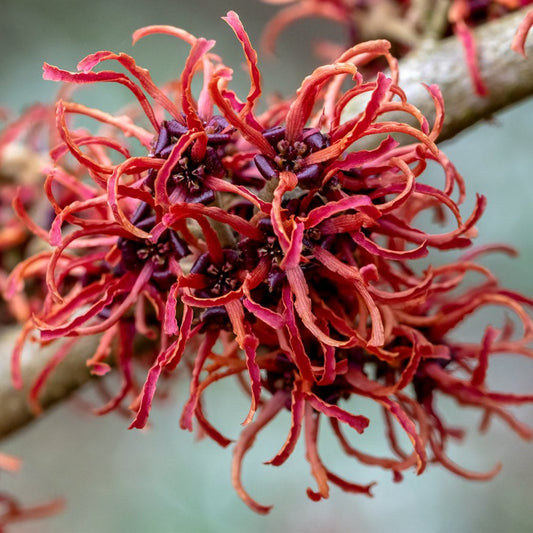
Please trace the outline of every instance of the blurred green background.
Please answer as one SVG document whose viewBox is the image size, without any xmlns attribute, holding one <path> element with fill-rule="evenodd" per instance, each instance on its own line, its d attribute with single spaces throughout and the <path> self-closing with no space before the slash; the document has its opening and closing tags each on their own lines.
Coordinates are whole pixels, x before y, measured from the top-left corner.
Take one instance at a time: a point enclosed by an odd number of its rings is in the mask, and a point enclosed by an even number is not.
<svg viewBox="0 0 533 533">
<path fill-rule="evenodd" d="M 465 445 L 451 448 L 451 456 L 463 465 L 479 470 L 489 469 L 497 460 L 504 460 L 503 472 L 491 483 L 467 482 L 434 465 L 421 478 L 408 471 L 404 483 L 394 484 L 388 474 L 349 462 L 326 437 L 321 447 L 328 466 L 347 477 L 362 482 L 379 481 L 372 499 L 347 495 L 333 488 L 329 500 L 312 504 L 305 495 L 305 488 L 313 483 L 300 445 L 287 464 L 278 469 L 261 464 L 273 456 L 285 439 L 289 419 L 282 419 L 260 438 L 244 463 L 244 484 L 258 501 L 276 505 L 268 517 L 257 516 L 247 508 L 232 490 L 230 478 L 231 449 L 222 450 L 209 440 L 195 442 L 194 435 L 179 430 L 178 420 L 188 387 L 184 380 L 174 384 L 175 393 L 168 402 L 154 406 L 151 429 L 144 431 L 127 431 L 128 421 L 118 416 L 92 417 L 82 405 L 83 401 L 100 401 L 91 386 L 79 398 L 58 408 L 2 444 L 1 451 L 22 456 L 25 466 L 17 475 L 1 474 L 0 489 L 11 491 L 27 503 L 37 503 L 52 497 L 65 497 L 68 505 L 63 513 L 46 520 L 13 526 L 10 531 L 42 533 L 97 532 L 300 532 L 532 532 L 533 445 L 522 442 L 503 425 L 495 422 L 487 435 L 480 437 L 475 434 L 478 419 L 473 413 L 447 405 L 453 419 L 473 429 Z M 52 101 L 58 86 L 40 79 L 42 61 L 73 70 L 78 60 L 97 49 L 132 52 L 140 65 L 150 68 L 156 80 L 163 81 L 179 74 L 187 48 L 169 37 L 151 37 L 132 48 L 130 37 L 135 28 L 150 24 L 172 24 L 217 41 L 217 50 L 237 72 L 242 62 L 241 47 L 221 18 L 229 8 L 237 11 L 256 44 L 261 29 L 275 9 L 253 0 L 132 1 L 0 0 L 0 103 L 17 111 L 37 100 Z M 504 242 L 516 246 L 522 255 L 515 261 L 496 256 L 485 261 L 509 287 L 532 294 L 531 269 L 533 250 L 531 235 L 533 188 L 531 141 L 533 134 L 533 101 L 504 112 L 442 146 L 466 178 L 471 199 L 477 191 L 488 196 L 488 210 L 479 225 L 479 243 Z M 299 24 L 283 36 L 279 50 L 280 59 L 261 60 L 265 91 L 289 94 L 315 65 L 310 46 L 315 34 L 334 36 L 335 26 L 311 21 Z M 208 413 L 234 438 L 247 407 L 246 398 L 234 398 L 233 390 L 223 384 L 208 399 Z M 533 366 L 508 357 L 497 360 L 491 379 L 495 386 L 510 391 L 532 391 Z M 129 94 L 124 88 L 107 87 L 104 107 L 110 111 L 129 102 Z M 380 417 L 373 417 L 375 428 L 363 437 L 368 450 L 380 450 Z M 91 103 L 101 98 L 102 89 L 79 91 Z M 533 408 L 519 409 L 521 419 L 533 422 Z M 246 75 L 237 75 L 236 87 L 246 91 Z"/>
</svg>

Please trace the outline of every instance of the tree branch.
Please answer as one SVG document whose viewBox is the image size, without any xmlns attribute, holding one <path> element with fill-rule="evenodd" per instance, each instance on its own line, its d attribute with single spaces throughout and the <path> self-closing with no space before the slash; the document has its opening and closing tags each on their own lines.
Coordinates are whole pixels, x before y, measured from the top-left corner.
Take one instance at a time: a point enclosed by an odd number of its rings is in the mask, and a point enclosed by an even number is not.
<svg viewBox="0 0 533 533">
<path fill-rule="evenodd" d="M 11 380 L 10 361 L 10 354 L 19 332 L 19 327 L 3 327 L 0 333 L 0 345 L 4 356 L 0 360 L 0 438 L 4 437 L 34 420 L 39 415 L 31 409 L 28 399 L 31 386 L 39 375 L 57 348 L 57 343 L 41 349 L 29 343 L 23 349 L 21 369 L 24 386 L 21 390 L 14 388 Z M 65 399 L 74 391 L 87 382 L 92 378 L 85 362 L 96 346 L 94 338 L 81 339 L 76 345 L 76 349 L 57 366 L 49 377 L 39 397 L 43 410 L 47 409 L 56 403 Z"/>
<path fill-rule="evenodd" d="M 480 120 L 490 118 L 492 114 L 524 99 L 533 94 L 533 35 L 526 44 L 527 59 L 511 49 L 511 42 L 518 27 L 531 7 L 527 8 L 480 26 L 474 33 L 478 49 L 479 64 L 481 75 L 489 91 L 488 97 L 477 96 L 474 92 L 462 44 L 455 36 L 439 41 L 428 41 L 400 61 L 400 85 L 406 93 L 409 102 L 419 108 L 431 123 L 435 116 L 433 101 L 422 84 L 438 84 L 442 92 L 445 104 L 445 119 L 442 132 L 438 140 L 443 141 L 454 136 Z M 345 111 L 347 117 L 353 116 L 360 110 L 354 106 L 348 105 Z"/>
<path fill-rule="evenodd" d="M 432 118 L 434 106 L 432 101 L 422 84 L 437 83 L 441 88 L 446 106 L 446 117 L 442 134 L 438 140 L 448 139 L 480 120 L 490 117 L 494 113 L 533 94 L 533 37 L 526 46 L 528 60 L 510 49 L 510 45 L 517 28 L 527 13 L 526 9 L 489 23 L 474 31 L 478 48 L 481 74 L 490 90 L 488 97 L 479 97 L 474 94 L 461 43 L 454 36 L 442 41 L 426 43 L 400 62 L 400 84 L 407 94 L 409 101 L 418 107 L 428 119 Z M 22 375 L 25 387 L 19 390 L 12 388 L 8 356 L 16 338 L 18 328 L 5 328 L 0 334 L 0 340 L 5 356 L 0 363 L 0 439 L 37 417 L 28 404 L 28 389 L 42 370 L 52 353 L 51 349 L 37 349 L 33 346 L 26 346 L 22 362 Z M 60 401 L 91 378 L 85 363 L 94 348 L 94 338 L 78 344 L 75 351 L 54 370 L 43 389 L 40 396 L 41 406 L 45 409 Z M 357 111 L 353 108 L 347 108 L 346 113 L 353 116 Z"/>
</svg>

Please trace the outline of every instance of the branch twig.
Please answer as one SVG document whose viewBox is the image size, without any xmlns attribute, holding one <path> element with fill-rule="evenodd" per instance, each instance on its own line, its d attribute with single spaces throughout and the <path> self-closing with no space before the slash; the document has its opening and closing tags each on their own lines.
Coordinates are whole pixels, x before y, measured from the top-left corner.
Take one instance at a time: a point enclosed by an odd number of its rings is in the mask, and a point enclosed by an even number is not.
<svg viewBox="0 0 533 533">
<path fill-rule="evenodd" d="M 533 35 L 526 44 L 527 59 L 511 49 L 511 42 L 518 27 L 530 8 L 527 8 L 481 26 L 475 32 L 481 75 L 490 91 L 487 97 L 477 96 L 474 92 L 462 45 L 456 37 L 451 37 L 441 41 L 428 41 L 400 61 L 400 85 L 407 95 L 408 101 L 420 109 L 423 115 L 431 121 L 434 116 L 434 105 L 430 96 L 422 84 L 438 84 L 444 97 L 446 111 L 443 129 L 438 141 L 449 139 L 477 122 L 491 117 L 494 113 L 533 95 Z M 345 111 L 347 117 L 355 115 L 359 110 L 348 105 Z"/>
<path fill-rule="evenodd" d="M 10 362 L 10 352 L 15 343 L 19 327 L 3 327 L 0 333 L 0 345 L 2 349 L 3 356 L 0 360 L 0 438 L 6 436 L 35 419 L 38 415 L 31 410 L 28 400 L 29 389 L 50 358 L 58 344 L 41 349 L 28 343 L 23 350 L 22 361 L 22 375 L 24 387 L 19 390 L 14 388 L 11 381 Z M 92 378 L 85 363 L 95 346 L 95 339 L 81 339 L 76 345 L 76 350 L 63 360 L 53 371 L 39 397 L 40 403 L 44 410 L 65 399 L 74 391 Z"/>
</svg>

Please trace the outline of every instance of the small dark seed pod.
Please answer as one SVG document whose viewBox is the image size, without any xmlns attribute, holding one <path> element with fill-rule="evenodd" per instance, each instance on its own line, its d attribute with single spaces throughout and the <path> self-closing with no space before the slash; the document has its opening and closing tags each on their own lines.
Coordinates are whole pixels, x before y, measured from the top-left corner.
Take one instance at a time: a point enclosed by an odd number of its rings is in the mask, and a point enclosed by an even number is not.
<svg viewBox="0 0 533 533">
<path fill-rule="evenodd" d="M 197 258 L 190 271 L 191 274 L 204 274 L 211 263 L 211 259 L 210 254 L 207 252 L 201 255 Z"/>
<path fill-rule="evenodd" d="M 176 255 L 177 255 L 178 260 L 192 253 L 191 252 L 187 245 L 186 241 L 180 237 L 177 233 L 171 230 L 167 230 L 169 231 L 169 240 Z"/>
<path fill-rule="evenodd" d="M 167 159 L 170 154 L 176 143 L 174 143 L 169 145 L 164 148 L 159 152 L 159 157 Z"/>
<path fill-rule="evenodd" d="M 195 191 L 194 193 L 186 194 L 185 201 L 191 203 L 201 203 L 205 205 L 209 204 L 215 200 L 215 194 L 213 190 L 205 188 L 203 188 L 199 191 Z"/>
<path fill-rule="evenodd" d="M 270 180 L 276 178 L 279 174 L 279 173 L 272 161 L 268 158 L 262 155 L 263 154 L 259 154 L 254 157 L 254 161 L 258 170 L 261 174 L 266 180 Z"/>
<path fill-rule="evenodd" d="M 172 120 L 168 121 L 167 126 L 168 132 L 172 135 L 176 137 L 180 137 L 188 131 L 187 127 L 176 120 Z"/>
<path fill-rule="evenodd" d="M 153 216 L 152 210 L 150 206 L 145 202 L 141 202 L 137 207 L 131 219 L 131 223 L 140 227 L 140 223 L 149 218 Z M 140 229 L 144 229 L 147 227 L 145 226 Z"/>
<path fill-rule="evenodd" d="M 264 233 L 268 235 L 272 235 L 273 233 L 273 226 L 272 221 L 270 217 L 264 217 L 258 221 L 258 228 Z"/>
<path fill-rule="evenodd" d="M 158 138 L 154 148 L 154 155 L 159 156 L 164 148 L 169 144 L 170 140 L 170 136 L 165 123 L 164 121 L 160 130 Z"/>
<path fill-rule="evenodd" d="M 213 133 L 218 133 L 226 129 L 229 125 L 228 121 L 223 116 L 219 115 L 213 115 L 206 124 L 205 129 L 208 134 Z"/>
<path fill-rule="evenodd" d="M 285 136 L 285 127 L 281 126 L 275 126 L 268 129 L 263 132 L 264 137 L 270 144 L 275 145 Z"/>
<path fill-rule="evenodd" d="M 306 189 L 311 189 L 316 187 L 320 187 L 323 178 L 321 170 L 321 166 L 317 164 L 313 164 L 305 167 L 305 168 L 296 174 L 298 180 L 298 184 L 301 188 Z"/>
<path fill-rule="evenodd" d="M 284 271 L 278 268 L 274 267 L 270 270 L 267 276 L 267 280 L 269 285 L 270 290 L 274 290 L 286 279 L 286 275 Z"/>
<path fill-rule="evenodd" d="M 226 173 L 225 169 L 215 149 L 211 147 L 207 147 L 205 155 L 202 163 L 205 167 L 205 174 L 215 177 L 219 178 L 223 178 Z"/>
<path fill-rule="evenodd" d="M 316 131 L 303 139 L 303 140 L 308 147 L 310 152 L 315 152 L 324 148 L 328 146 L 328 142 L 326 138 L 320 132 Z"/>
<path fill-rule="evenodd" d="M 225 330 L 231 330 L 231 324 L 229 317 L 225 308 L 221 306 L 207 308 L 201 315 L 200 318 L 200 322 L 202 322 L 201 332 L 204 332 L 208 329 L 212 328 L 218 330 L 222 329 Z"/>
<path fill-rule="evenodd" d="M 176 276 L 168 270 L 155 270 L 152 274 L 152 282 L 161 290 L 165 291 L 169 289 L 174 284 L 176 280 Z"/>
<path fill-rule="evenodd" d="M 214 134 L 209 134 L 207 135 L 209 144 L 223 144 L 229 142 L 231 139 L 231 134 L 227 133 L 212 133 Z"/>
</svg>

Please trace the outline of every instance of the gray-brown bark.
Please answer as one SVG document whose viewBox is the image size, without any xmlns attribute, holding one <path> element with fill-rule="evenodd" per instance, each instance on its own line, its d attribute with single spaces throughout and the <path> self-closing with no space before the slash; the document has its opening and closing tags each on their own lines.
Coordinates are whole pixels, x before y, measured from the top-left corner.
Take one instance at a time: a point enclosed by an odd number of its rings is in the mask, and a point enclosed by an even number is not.
<svg viewBox="0 0 533 533">
<path fill-rule="evenodd" d="M 24 387 L 20 390 L 13 387 L 11 379 L 10 362 L 10 351 L 15 342 L 19 329 L 15 327 L 6 327 L 0 331 L 0 345 L 2 349 L 2 356 L 0 362 L 0 438 L 6 436 L 34 419 L 37 415 L 30 407 L 28 400 L 29 389 L 58 346 L 57 343 L 42 349 L 28 343 L 23 351 L 22 364 L 22 372 Z M 39 397 L 40 404 L 44 410 L 64 399 L 90 379 L 90 374 L 86 365 L 86 361 L 95 345 L 94 339 L 82 339 L 76 346 L 75 350 L 66 357 L 51 374 Z"/>
<path fill-rule="evenodd" d="M 479 27 L 475 32 L 481 75 L 490 93 L 485 97 L 477 96 L 474 92 L 462 45 L 457 38 L 452 37 L 439 41 L 427 41 L 409 55 L 400 61 L 400 85 L 407 95 L 409 102 L 415 105 L 431 121 L 434 116 L 434 103 L 422 83 L 439 85 L 443 95 L 445 104 L 445 119 L 442 132 L 437 141 L 449 139 L 480 120 L 490 118 L 492 114 L 524 99 L 533 94 L 533 35 L 529 38 L 526 44 L 527 59 L 510 48 L 515 32 L 528 10 L 525 9 Z M 346 116 L 352 115 L 358 110 L 347 106 Z"/>
</svg>

